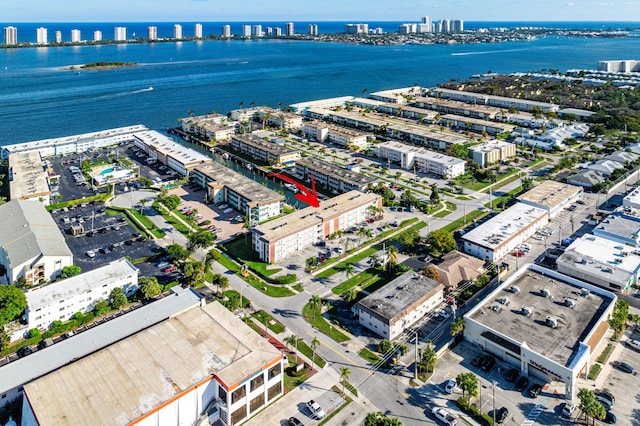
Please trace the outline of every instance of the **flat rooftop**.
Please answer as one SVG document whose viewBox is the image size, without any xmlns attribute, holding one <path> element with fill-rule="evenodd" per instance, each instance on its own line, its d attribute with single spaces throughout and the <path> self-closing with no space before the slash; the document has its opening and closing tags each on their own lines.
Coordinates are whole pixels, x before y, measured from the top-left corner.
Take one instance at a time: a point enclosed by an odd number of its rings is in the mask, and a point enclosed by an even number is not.
<svg viewBox="0 0 640 426">
<path fill-rule="evenodd" d="M 353 100 L 355 98 L 352 96 L 344 96 L 342 97 L 328 98 L 296 103 L 289 106 L 295 111 L 303 111 L 309 108 L 329 108 L 341 105 L 344 105 L 348 102 Z"/>
<path fill-rule="evenodd" d="M 303 126 L 308 126 L 322 129 L 326 128 L 331 132 L 341 134 L 349 137 L 368 136 L 370 133 L 361 132 L 353 129 L 332 125 L 324 122 L 318 121 L 313 121 L 309 122 L 305 122 Z"/>
<path fill-rule="evenodd" d="M 631 204 L 640 205 L 640 188 L 637 188 L 624 197 L 623 202 L 623 204 Z"/>
<path fill-rule="evenodd" d="M 431 92 L 441 93 L 446 96 L 447 94 L 454 95 L 460 95 L 480 99 L 489 99 L 500 102 L 524 104 L 534 106 L 539 106 L 546 110 L 558 110 L 558 105 L 550 103 L 531 100 L 493 95 L 484 94 L 480 93 L 442 88 L 434 88 Z"/>
<path fill-rule="evenodd" d="M 146 145 L 152 148 L 162 155 L 170 157 L 184 165 L 189 165 L 212 161 L 211 157 L 179 143 L 169 137 L 151 129 L 150 131 L 139 132 L 134 134 L 136 138 Z"/>
<path fill-rule="evenodd" d="M 588 336 L 599 322 L 604 319 L 603 315 L 611 303 L 615 303 L 615 296 L 611 293 L 601 290 L 555 272 L 533 265 L 525 265 L 465 316 L 488 328 L 521 344 L 525 343 L 532 350 L 563 366 L 569 366 L 573 354 L 577 351 L 580 342 L 587 343 Z M 546 325 L 547 315 L 557 320 L 558 328 L 552 328 Z M 571 308 L 565 305 L 565 297 L 575 300 L 575 306 Z M 588 288 L 592 291 L 588 297 L 581 297 L 581 288 Z M 522 306 L 530 308 L 532 312 L 529 317 L 522 314 Z M 497 300 L 505 297 L 509 298 L 507 305 L 500 304 Z M 543 288 L 549 291 L 551 297 L 543 297 L 541 292 Z M 513 285 L 519 288 L 518 294 L 508 291 Z"/>
<path fill-rule="evenodd" d="M 544 206 L 551 210 L 563 204 L 568 200 L 583 192 L 582 187 L 572 185 L 550 180 L 546 180 L 518 197 L 518 200 Z"/>
<path fill-rule="evenodd" d="M 377 145 L 378 148 L 385 148 L 402 152 L 413 152 L 415 157 L 419 157 L 428 159 L 431 161 L 443 164 L 449 164 L 449 165 L 462 163 L 466 163 L 466 160 L 464 160 L 420 147 L 406 144 L 396 141 L 389 141 Z"/>
<path fill-rule="evenodd" d="M 87 140 L 96 140 L 110 138 L 122 135 L 132 134 L 133 133 L 148 130 L 144 125 L 136 125 L 132 126 L 129 126 L 76 135 L 40 140 L 9 145 L 2 147 L 10 152 L 14 152 L 28 150 L 37 150 L 57 145 L 62 145 L 74 143 Z"/>
<path fill-rule="evenodd" d="M 8 391 L 45 375 L 67 364 L 73 360 L 78 359 L 120 340 L 184 310 L 199 305 L 201 297 L 194 291 L 177 286 L 171 289 L 171 294 L 161 299 L 92 328 L 28 356 L 0 367 L 0 394 Z M 85 421 L 77 424 L 87 424 Z M 63 392 L 57 396 L 67 394 Z"/>
<path fill-rule="evenodd" d="M 10 199 L 16 199 L 37 198 L 43 196 L 50 195 L 51 193 L 47 177 L 48 175 L 45 164 L 38 151 L 26 151 L 9 155 L 9 165 L 12 170 L 13 179 L 9 182 L 10 186 Z"/>
<path fill-rule="evenodd" d="M 445 120 L 460 121 L 467 123 L 475 124 L 483 126 L 491 127 L 500 129 L 505 132 L 513 130 L 514 126 L 512 125 L 499 122 L 491 121 L 475 118 L 463 116 L 452 114 L 444 114 L 441 118 Z"/>
<path fill-rule="evenodd" d="M 466 111 L 472 111 L 478 114 L 489 115 L 487 116 L 493 117 L 502 111 L 499 108 L 482 105 L 475 105 L 460 101 L 456 101 L 447 99 L 442 99 L 430 97 L 417 97 L 413 102 L 439 107 L 442 109 L 446 109 Z"/>
<path fill-rule="evenodd" d="M 339 179 L 349 184 L 361 186 L 376 182 L 378 179 L 335 165 L 332 163 L 316 158 L 307 157 L 296 160 L 296 166 L 299 165 L 328 176 L 334 179 Z"/>
<path fill-rule="evenodd" d="M 516 204 L 474 229 L 467 233 L 461 237 L 465 240 L 483 247 L 494 249 L 499 246 L 526 227 L 543 216 L 547 214 L 547 210 L 522 203 L 516 203 Z"/>
<path fill-rule="evenodd" d="M 636 272 L 640 265 L 640 251 L 629 246 L 587 233 L 582 237 L 575 240 L 557 260 L 557 263 L 567 263 L 582 272 L 608 281 L 622 282 L 626 283 Z"/>
<path fill-rule="evenodd" d="M 252 146 L 264 151 L 269 152 L 275 155 L 281 155 L 294 154 L 298 152 L 298 151 L 274 143 L 263 139 L 254 135 L 249 134 L 247 135 L 233 135 L 231 139 Z"/>
<path fill-rule="evenodd" d="M 285 200 L 284 196 L 264 186 L 253 180 L 222 165 L 215 162 L 211 162 L 196 166 L 194 170 L 199 172 L 213 180 L 209 185 L 226 187 L 248 200 L 248 204 L 256 203 L 261 204 L 271 203 Z"/>
<path fill-rule="evenodd" d="M 52 425 L 125 425 L 152 411 L 214 375 L 231 389 L 239 382 L 282 357 L 281 352 L 216 301 L 204 306 L 192 307 L 167 319 L 25 385 L 24 390 L 41 426 Z"/>
<path fill-rule="evenodd" d="M 417 273 L 413 271 L 409 271 L 398 277 L 379 289 L 358 302 L 358 304 L 374 312 L 379 316 L 387 320 L 391 323 L 398 317 L 402 316 L 411 310 L 412 306 L 422 303 L 423 300 L 444 289 L 444 285 L 425 276 Z"/>
<path fill-rule="evenodd" d="M 125 257 L 105 265 L 86 273 L 55 282 L 51 284 L 38 287 L 24 291 L 27 299 L 29 310 L 33 312 L 44 307 L 48 307 L 53 303 L 65 300 L 70 297 L 89 292 L 94 289 L 100 289 L 105 284 L 129 277 L 135 277 L 135 284 L 137 284 L 137 276 L 138 269 L 129 262 Z"/>
<path fill-rule="evenodd" d="M 494 139 L 478 145 L 470 146 L 468 151 L 475 152 L 481 152 L 488 153 L 514 145 L 512 143 L 496 139 Z"/>
<path fill-rule="evenodd" d="M 613 235 L 618 236 L 624 239 L 638 241 L 640 238 L 640 222 L 638 219 L 634 219 L 631 215 L 628 216 L 613 214 L 606 217 L 594 230 L 594 232 L 601 231 Z M 630 213 L 634 211 L 626 210 Z"/>
<path fill-rule="evenodd" d="M 321 224 L 326 220 L 333 218 L 341 214 L 361 206 L 372 204 L 381 197 L 372 193 L 364 193 L 354 190 L 320 202 L 320 206 L 317 208 L 310 206 L 269 222 L 255 226 L 252 230 L 261 235 L 261 239 L 269 242 L 273 242 L 312 226 Z"/>
</svg>

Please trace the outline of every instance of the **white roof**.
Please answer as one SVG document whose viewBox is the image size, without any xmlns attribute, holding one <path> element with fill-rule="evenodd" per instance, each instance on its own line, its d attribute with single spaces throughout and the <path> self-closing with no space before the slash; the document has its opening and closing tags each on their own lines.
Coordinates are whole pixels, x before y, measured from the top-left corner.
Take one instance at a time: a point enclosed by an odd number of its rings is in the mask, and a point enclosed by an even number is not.
<svg viewBox="0 0 640 426">
<path fill-rule="evenodd" d="M 494 249 L 532 223 L 547 214 L 547 210 L 522 203 L 517 203 L 488 221 L 467 233 L 462 238 L 465 240 L 490 249 Z"/>
<path fill-rule="evenodd" d="M 134 136 L 146 145 L 154 147 L 161 154 L 169 156 L 182 164 L 191 164 L 212 161 L 212 158 L 195 150 L 179 143 L 168 137 L 154 130 L 149 131 L 139 132 L 134 134 Z"/>
<path fill-rule="evenodd" d="M 378 149 L 385 148 L 403 153 L 413 152 L 415 157 L 427 159 L 430 161 L 446 165 L 464 164 L 467 162 L 464 160 L 420 147 L 405 144 L 395 141 L 390 141 L 377 145 Z"/>
<path fill-rule="evenodd" d="M 502 140 L 494 139 L 481 144 L 469 147 L 469 151 L 476 152 L 492 152 L 496 150 L 504 148 L 515 144 L 510 143 Z"/>
<path fill-rule="evenodd" d="M 25 292 L 29 309 L 32 312 L 38 309 L 48 307 L 53 304 L 66 300 L 70 297 L 85 293 L 111 283 L 131 277 L 133 284 L 137 284 L 138 274 L 138 269 L 129 262 L 126 258 L 122 258 L 94 270 L 47 285 L 31 289 Z"/>
</svg>

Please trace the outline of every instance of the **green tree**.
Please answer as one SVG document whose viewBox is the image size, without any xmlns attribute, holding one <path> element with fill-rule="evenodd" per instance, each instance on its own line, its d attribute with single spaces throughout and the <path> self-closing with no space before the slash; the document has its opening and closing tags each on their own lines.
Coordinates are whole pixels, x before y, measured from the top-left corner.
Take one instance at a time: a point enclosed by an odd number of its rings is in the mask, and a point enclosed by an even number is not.
<svg viewBox="0 0 640 426">
<path fill-rule="evenodd" d="M 37 328 L 33 328 L 29 330 L 29 337 L 37 339 L 38 338 L 41 336 L 41 331 Z"/>
<path fill-rule="evenodd" d="M 391 350 L 393 346 L 391 342 L 387 339 L 383 339 L 378 343 L 377 348 L 378 352 L 384 354 Z"/>
<path fill-rule="evenodd" d="M 440 201 L 440 196 L 438 187 L 435 183 L 431 186 L 430 203 L 433 205 L 437 205 Z"/>
<path fill-rule="evenodd" d="M 394 245 L 390 245 L 387 249 L 387 260 L 388 258 L 387 269 L 389 270 L 393 269 L 396 263 L 398 254 L 398 248 Z"/>
<path fill-rule="evenodd" d="M 431 247 L 435 251 L 443 254 L 447 253 L 452 250 L 456 250 L 458 248 L 452 233 L 442 229 L 433 231 L 429 234 L 427 238 L 427 242 Z"/>
<path fill-rule="evenodd" d="M 463 317 L 459 317 L 451 323 L 450 330 L 450 335 L 455 336 L 463 331 L 465 326 L 465 322 Z"/>
<path fill-rule="evenodd" d="M 101 316 L 108 312 L 109 310 L 109 304 L 106 300 L 102 299 L 98 299 L 100 300 L 97 300 L 94 306 L 93 313 L 94 311 L 95 316 Z"/>
<path fill-rule="evenodd" d="M 461 389 L 463 393 L 463 397 L 468 394 L 469 395 L 469 399 L 467 402 L 467 410 L 468 408 L 470 399 L 474 398 L 478 396 L 478 379 L 476 375 L 470 371 L 466 373 L 460 373 L 456 378 L 456 382 L 457 386 Z"/>
<path fill-rule="evenodd" d="M 358 292 L 356 288 L 352 287 L 343 293 L 342 295 L 345 301 L 345 302 L 349 303 L 353 301 L 357 298 Z"/>
<path fill-rule="evenodd" d="M 163 291 L 156 277 L 141 277 L 139 280 L 139 288 L 141 293 L 145 299 L 150 299 L 158 295 Z"/>
<path fill-rule="evenodd" d="M 110 299 L 110 304 L 113 309 L 119 310 L 127 304 L 127 298 L 122 288 L 116 287 L 111 291 L 109 299 Z"/>
<path fill-rule="evenodd" d="M 373 268 L 379 266 L 380 262 L 380 261 L 379 257 L 377 253 L 373 253 L 370 257 L 369 255 L 369 262 Z"/>
<path fill-rule="evenodd" d="M 467 146 L 460 144 L 451 144 L 446 150 L 446 151 L 448 155 L 462 159 L 467 159 L 469 155 L 469 150 Z"/>
<path fill-rule="evenodd" d="M 373 413 L 368 413 L 364 421 L 364 426 L 402 426 L 402 422 L 397 418 L 393 417 L 389 417 L 385 415 L 381 412 L 371 412 Z"/>
<path fill-rule="evenodd" d="M 181 269 L 185 277 L 186 282 L 190 286 L 194 286 L 204 281 L 205 275 L 205 267 L 204 262 L 200 261 L 194 261 L 192 262 L 185 262 L 181 265 Z"/>
<path fill-rule="evenodd" d="M 0 328 L 17 318 L 23 313 L 27 305 L 25 294 L 18 287 L 11 285 L 0 285 Z"/>
<path fill-rule="evenodd" d="M 296 353 L 297 351 L 297 347 L 298 343 L 302 340 L 299 336 L 293 334 L 289 336 L 284 338 L 284 343 L 288 345 L 294 349 Z"/>
<path fill-rule="evenodd" d="M 595 423 L 595 419 L 603 420 L 606 416 L 606 411 L 602 404 L 596 399 L 594 393 L 590 389 L 582 388 L 578 392 L 578 397 L 580 401 L 580 407 L 581 411 L 585 414 L 585 416 L 593 418 Z"/>
<path fill-rule="evenodd" d="M 80 267 L 79 266 L 75 266 L 71 265 L 73 266 L 66 266 L 62 268 L 61 274 L 61 278 L 67 278 L 72 276 L 79 275 L 82 271 Z"/>
<path fill-rule="evenodd" d="M 349 368 L 347 367 L 340 367 L 340 380 L 342 384 L 343 390 L 342 389 L 344 395 L 345 392 L 345 385 L 349 380 L 351 372 Z"/>
<path fill-rule="evenodd" d="M 320 344 L 319 340 L 315 335 L 311 343 L 311 347 L 313 352 L 312 359 L 312 369 L 315 362 L 316 349 Z"/>
<path fill-rule="evenodd" d="M 4 351 L 9 348 L 10 341 L 10 337 L 11 337 L 7 330 L 6 330 L 2 327 L 0 327 L 0 351 Z"/>
<path fill-rule="evenodd" d="M 18 288 L 21 289 L 23 289 L 27 287 L 29 283 L 28 284 L 25 277 L 21 275 L 15 280 L 13 284 Z"/>
<path fill-rule="evenodd" d="M 533 178 L 529 177 L 525 177 L 521 179 L 522 185 L 522 187 L 523 191 L 527 191 L 531 189 L 533 186 Z"/>
<path fill-rule="evenodd" d="M 187 249 L 176 243 L 175 243 L 166 247 L 167 254 L 170 261 L 183 261 L 189 257 L 189 253 Z"/>
<path fill-rule="evenodd" d="M 201 230 L 188 236 L 187 252 L 192 253 L 199 248 L 204 248 L 208 247 L 212 245 L 216 238 L 215 234 L 209 231 L 205 230 Z"/>
<path fill-rule="evenodd" d="M 161 202 L 171 211 L 175 210 L 180 204 L 182 201 L 180 197 L 174 194 L 161 198 Z"/>
<path fill-rule="evenodd" d="M 429 345 L 422 353 L 421 359 L 418 364 L 418 370 L 424 372 L 432 372 L 438 359 L 437 354 L 433 348 Z"/>
<path fill-rule="evenodd" d="M 348 262 L 350 263 L 346 263 L 343 267 L 343 270 L 345 274 L 346 279 L 348 280 L 355 272 L 355 268 L 353 264 L 353 263 Z"/>
<path fill-rule="evenodd" d="M 144 208 L 149 201 L 148 199 L 144 198 L 139 200 L 140 207 L 141 205 L 140 212 L 142 214 L 144 214 Z"/>
<path fill-rule="evenodd" d="M 406 231 L 399 236 L 399 240 L 401 244 L 402 244 L 410 250 L 414 249 L 420 242 L 421 238 L 419 233 L 416 229 L 411 229 Z"/>
<path fill-rule="evenodd" d="M 217 253 L 214 249 L 210 249 L 205 256 L 205 261 L 204 259 L 205 267 L 208 271 L 211 267 L 213 262 L 216 258 L 217 257 Z"/>
<path fill-rule="evenodd" d="M 435 281 L 439 281 L 439 270 L 433 265 L 427 265 L 422 271 L 424 276 L 425 276 Z"/>
<path fill-rule="evenodd" d="M 317 316 L 321 309 L 322 305 L 322 300 L 320 296 L 314 295 L 310 298 L 309 303 L 314 313 L 314 317 L 318 317 Z"/>
</svg>

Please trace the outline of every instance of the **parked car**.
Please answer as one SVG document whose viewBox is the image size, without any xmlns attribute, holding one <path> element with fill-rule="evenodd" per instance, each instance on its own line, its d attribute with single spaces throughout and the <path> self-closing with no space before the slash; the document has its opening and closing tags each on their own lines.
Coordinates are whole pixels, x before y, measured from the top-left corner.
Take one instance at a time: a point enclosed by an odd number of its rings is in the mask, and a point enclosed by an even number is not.
<svg viewBox="0 0 640 426">
<path fill-rule="evenodd" d="M 482 370 L 486 371 L 490 371 L 492 369 L 496 362 L 495 358 L 491 357 L 492 356 L 487 356 L 483 361 L 483 362 L 481 366 Z"/>
<path fill-rule="evenodd" d="M 157 264 L 156 263 L 156 267 L 161 269 L 166 267 L 170 265 L 169 262 L 163 261 L 162 261 Z"/>
<path fill-rule="evenodd" d="M 90 250 L 86 252 L 86 255 L 90 258 L 94 258 L 95 256 L 95 252 L 92 250 Z"/>
<path fill-rule="evenodd" d="M 597 396 L 601 396 L 611 401 L 611 402 L 615 402 L 615 397 L 607 390 L 597 390 L 593 393 Z"/>
<path fill-rule="evenodd" d="M 481 365 L 483 361 L 483 357 L 480 355 L 478 355 L 474 357 L 471 362 L 473 366 L 479 366 Z"/>
<path fill-rule="evenodd" d="M 616 424 L 617 422 L 617 418 L 614 414 L 609 411 L 608 411 L 604 420 L 604 423 L 609 424 Z"/>
<path fill-rule="evenodd" d="M 514 382 L 518 376 L 519 372 L 517 369 L 511 369 L 506 373 L 505 377 L 508 382 Z"/>
<path fill-rule="evenodd" d="M 442 408 L 438 407 L 434 407 L 432 410 L 432 414 L 439 420 L 450 426 L 456 426 L 457 424 L 457 419 L 448 412 Z"/>
<path fill-rule="evenodd" d="M 43 349 L 48 347 L 54 344 L 53 339 L 49 338 L 47 338 L 43 340 L 38 344 L 38 349 Z"/>
<path fill-rule="evenodd" d="M 167 267 L 162 271 L 165 273 L 172 273 L 176 271 L 177 271 L 177 267 L 175 265 L 171 265 Z"/>
<path fill-rule="evenodd" d="M 502 407 L 497 411 L 496 415 L 495 420 L 496 418 L 496 423 L 500 424 L 504 422 L 507 418 L 509 413 L 508 409 L 506 407 Z"/>
<path fill-rule="evenodd" d="M 519 250 L 515 250 L 511 252 L 511 256 L 512 255 L 516 257 L 522 257 L 526 254 L 523 251 Z"/>
<path fill-rule="evenodd" d="M 290 417 L 288 420 L 288 426 L 303 426 L 303 424 L 300 420 L 295 417 Z"/>
<path fill-rule="evenodd" d="M 33 347 L 29 346 L 24 346 L 18 350 L 17 353 L 20 358 L 27 356 L 33 353 L 34 351 Z"/>
<path fill-rule="evenodd" d="M 624 362 L 614 361 L 613 366 L 621 371 L 626 372 L 624 373 L 634 374 L 634 368 L 628 364 Z"/>
<path fill-rule="evenodd" d="M 311 413 L 311 417 L 318 420 L 323 418 L 327 415 L 326 414 L 319 404 L 313 400 L 309 400 L 306 404 L 306 406 L 310 412 Z"/>
<path fill-rule="evenodd" d="M 448 380 L 445 385 L 445 393 L 450 394 L 451 394 L 455 391 L 456 387 L 456 382 L 453 380 Z"/>
<path fill-rule="evenodd" d="M 564 406 L 562 412 L 562 416 L 566 418 L 570 418 L 575 410 L 576 409 L 576 405 L 572 402 L 571 401 L 567 401 Z"/>
<path fill-rule="evenodd" d="M 596 396 L 596 400 L 604 407 L 606 411 L 609 411 L 613 409 L 613 402 L 608 399 L 602 396 Z"/>
<path fill-rule="evenodd" d="M 529 382 L 528 378 L 522 375 L 516 383 L 515 388 L 518 392 L 522 392 L 527 386 Z"/>
<path fill-rule="evenodd" d="M 542 386 L 536 383 L 534 383 L 529 390 L 529 394 L 532 398 L 536 398 L 541 394 L 542 390 Z"/>
</svg>

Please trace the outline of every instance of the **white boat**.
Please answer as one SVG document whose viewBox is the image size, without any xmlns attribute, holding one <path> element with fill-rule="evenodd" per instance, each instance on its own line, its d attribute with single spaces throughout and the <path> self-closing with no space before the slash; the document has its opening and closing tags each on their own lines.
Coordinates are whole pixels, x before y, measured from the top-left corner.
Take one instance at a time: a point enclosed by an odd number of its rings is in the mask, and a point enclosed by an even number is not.
<svg viewBox="0 0 640 426">
<path fill-rule="evenodd" d="M 289 190 L 295 193 L 297 193 L 299 192 L 299 188 L 293 184 L 289 183 L 285 183 L 284 186 Z"/>
</svg>

